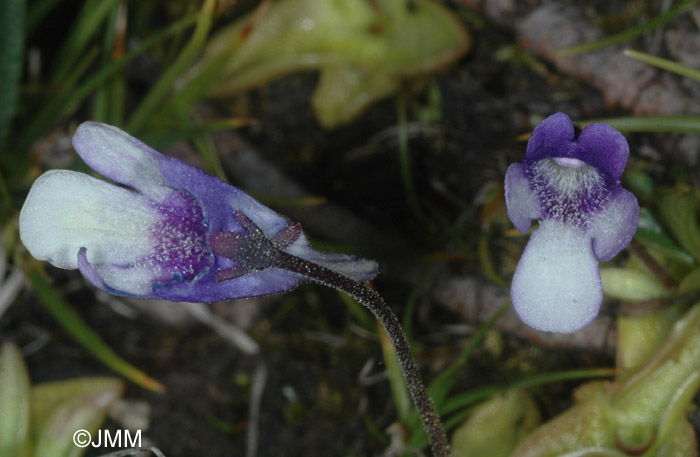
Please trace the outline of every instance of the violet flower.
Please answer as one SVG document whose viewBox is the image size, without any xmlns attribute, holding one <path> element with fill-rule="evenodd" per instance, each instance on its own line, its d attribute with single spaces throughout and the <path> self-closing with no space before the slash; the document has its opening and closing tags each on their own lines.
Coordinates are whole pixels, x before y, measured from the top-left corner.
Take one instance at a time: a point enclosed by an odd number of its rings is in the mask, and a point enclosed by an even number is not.
<svg viewBox="0 0 700 457">
<path fill-rule="evenodd" d="M 159 153 L 119 129 L 103 124 L 88 122 L 79 127 L 73 139 L 74 148 L 90 167 L 127 188 L 117 186 L 81 173 L 64 170 L 49 171 L 35 181 L 20 214 L 20 238 L 33 256 L 65 269 L 79 269 L 93 285 L 110 293 L 146 298 L 161 298 L 175 301 L 208 302 L 282 292 L 308 280 L 344 291 L 370 310 L 387 331 L 416 407 L 419 411 L 436 457 L 450 457 L 447 435 L 424 384 L 396 315 L 377 292 L 361 281 L 373 278 L 377 273 L 376 262 L 338 253 L 322 253 L 312 249 L 298 224 L 290 222 L 241 191 L 193 167 Z"/>
<path fill-rule="evenodd" d="M 376 262 L 337 253 L 322 253 L 312 249 L 297 223 L 292 223 L 238 189 L 178 160 L 161 154 L 119 129 L 101 123 L 87 122 L 79 126 L 73 138 L 73 144 L 78 153 L 91 168 L 128 188 L 120 187 L 81 173 L 65 170 L 48 171 L 35 181 L 20 214 L 20 237 L 33 256 L 64 269 L 78 269 L 93 285 L 110 293 L 145 298 L 160 298 L 177 301 L 208 302 L 269 294 L 289 290 L 307 279 L 303 274 L 285 269 L 279 256 L 284 253 L 324 267 L 355 280 L 369 280 L 377 274 Z"/>
<path fill-rule="evenodd" d="M 527 146 L 525 161 L 508 167 L 505 182 L 505 196 L 510 219 L 521 232 L 527 232 L 533 219 L 540 219 L 540 225 L 532 234 L 515 272 L 511 288 L 512 302 L 517 313 L 525 323 L 539 330 L 568 333 L 582 329 L 595 318 L 601 305 L 603 292 L 597 260 L 608 261 L 630 242 L 636 229 L 639 207 L 634 195 L 620 186 L 620 178 L 629 154 L 629 147 L 622 134 L 607 124 L 592 124 L 582 130 L 574 126 L 567 115 L 557 112 L 536 127 Z"/>
</svg>

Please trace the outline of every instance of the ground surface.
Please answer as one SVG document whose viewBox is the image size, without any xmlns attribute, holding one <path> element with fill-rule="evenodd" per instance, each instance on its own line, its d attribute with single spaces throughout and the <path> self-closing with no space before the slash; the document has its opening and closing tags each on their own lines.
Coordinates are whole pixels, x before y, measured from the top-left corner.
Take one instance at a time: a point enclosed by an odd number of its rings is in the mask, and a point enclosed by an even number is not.
<svg viewBox="0 0 700 457">
<path fill-rule="evenodd" d="M 471 276 L 489 285 L 475 254 L 481 234 L 493 235 L 492 252 L 498 274 L 509 278 L 525 239 L 501 239 L 508 228 L 501 201 L 495 215 L 486 221 L 481 210 L 499 190 L 507 164 L 521 159 L 526 144 L 517 138 L 550 113 L 564 111 L 577 120 L 628 114 L 638 108 L 601 90 L 601 80 L 615 79 L 615 69 L 599 68 L 593 75 L 582 66 L 562 64 L 546 52 L 546 45 L 531 35 L 533 28 L 546 28 L 548 23 L 532 24 L 539 1 L 515 7 L 509 1 L 486 1 L 477 9 L 456 2 L 449 4 L 470 29 L 474 43 L 467 55 L 437 75 L 407 82 L 402 96 L 407 97 L 411 160 L 416 196 L 432 212 L 422 219 L 410 209 L 400 177 L 396 136 L 397 108 L 395 96 L 375 105 L 354 122 L 329 133 L 320 129 L 314 118 L 308 101 L 318 76 L 311 73 L 293 75 L 251 92 L 245 100 L 248 111 L 259 123 L 236 133 L 246 146 L 304 188 L 370 225 L 377 238 L 360 237 L 349 242 L 310 229 L 311 238 L 377 258 L 383 271 L 375 285 L 402 319 L 411 293 L 419 299 L 410 320 L 424 379 L 431 379 L 460 352 L 479 323 L 465 321 L 455 306 L 435 299 L 433 287 L 444 277 Z M 389 444 L 384 432 L 396 419 L 376 331 L 361 324 L 335 292 L 308 284 L 289 294 L 213 306 L 214 313 L 243 327 L 260 346 L 260 356 L 247 356 L 190 316 L 169 325 L 161 317 L 139 310 L 128 316 L 101 302 L 75 272 L 50 272 L 80 314 L 119 354 L 163 383 L 168 393 L 154 394 L 129 384 L 124 398 L 150 405 L 150 426 L 142 434 L 169 457 L 245 455 L 250 393 L 256 367 L 263 363 L 268 372 L 260 407 L 258 456 L 367 456 L 380 454 Z M 544 349 L 538 344 L 509 333 L 493 333 L 469 364 L 455 391 L 548 370 L 613 365 L 610 348 Z M 47 342 L 26 358 L 34 382 L 73 377 L 112 374 L 78 347 L 48 316 L 27 289 L 20 298 L 28 305 L 13 308 L 0 322 L 24 344 L 46 336 Z M 655 179 L 664 179 L 672 166 L 686 167 L 697 180 L 697 141 L 677 135 L 628 134 L 632 149 L 631 168 L 645 167 Z M 549 2 L 576 12 L 569 27 L 595 27 L 607 33 L 620 30 L 660 11 L 669 2 L 559 2 Z M 673 59 L 668 30 L 697 40 L 698 28 L 687 15 L 653 34 L 631 43 L 639 49 L 654 49 Z M 562 410 L 568 403 L 571 384 L 559 384 L 534 392 L 545 417 Z M 344 220 L 319 221 L 315 211 L 277 205 L 277 210 L 301 220 L 304 227 L 352 224 Z M 427 94 L 431 88 L 440 94 L 441 114 L 429 121 L 421 120 L 419 109 L 430 106 Z M 651 80 L 691 97 L 699 92 L 682 80 L 655 75 Z M 238 165 L 231 157 L 223 156 L 225 169 L 234 171 Z M 226 108 L 210 105 L 202 109 L 216 113 Z M 178 147 L 171 152 L 187 156 L 187 148 Z M 396 244 L 381 251 L 385 238 Z M 108 426 L 116 430 L 122 426 L 111 419 Z M 684 104 L 678 114 L 695 109 Z"/>
</svg>

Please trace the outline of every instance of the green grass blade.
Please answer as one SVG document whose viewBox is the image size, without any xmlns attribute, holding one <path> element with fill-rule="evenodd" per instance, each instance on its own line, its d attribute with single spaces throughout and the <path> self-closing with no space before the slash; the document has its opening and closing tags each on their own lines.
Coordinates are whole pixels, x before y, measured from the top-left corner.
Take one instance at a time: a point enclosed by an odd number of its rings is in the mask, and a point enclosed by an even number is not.
<svg viewBox="0 0 700 457">
<path fill-rule="evenodd" d="M 595 123 L 600 122 L 606 123 L 623 132 L 658 132 L 679 133 L 700 134 L 700 116 L 682 115 L 671 115 L 667 116 L 636 116 L 596 119 L 581 122 L 582 127 Z"/>
<path fill-rule="evenodd" d="M 102 84 L 123 68 L 126 64 L 152 47 L 173 35 L 190 26 L 194 23 L 194 17 L 187 17 L 171 25 L 147 39 L 128 53 L 121 59 L 103 67 L 95 74 L 79 85 L 74 91 L 70 91 L 55 99 L 35 117 L 32 123 L 24 130 L 19 142 L 19 149 L 24 150 L 56 120 L 69 107 L 78 105 Z"/>
<path fill-rule="evenodd" d="M 510 300 L 507 300 L 493 315 L 487 322 L 483 324 L 472 338 L 469 343 L 462 351 L 455 361 L 432 382 L 428 390 L 439 410 L 441 404 L 443 404 L 460 371 L 466 364 L 471 354 L 483 341 L 486 337 L 487 333 L 494 328 L 495 324 L 511 305 Z"/>
<path fill-rule="evenodd" d="M 556 54 L 566 56 L 582 53 L 590 52 L 630 40 L 642 35 L 671 20 L 688 9 L 696 0 L 683 0 L 668 11 L 639 26 L 633 27 L 617 34 L 592 42 L 560 50 Z"/>
<path fill-rule="evenodd" d="M 52 95 L 46 106 L 38 114 L 33 117 L 28 126 L 22 130 L 17 143 L 17 150 L 24 151 L 63 114 L 64 110 L 71 106 L 71 102 L 75 93 L 80 91 L 80 87 L 73 91 L 81 77 L 83 77 L 97 56 L 97 49 L 91 49 L 84 57 L 81 63 L 75 68 L 73 73 L 62 82 L 62 91 Z"/>
<path fill-rule="evenodd" d="M 52 73 L 53 81 L 60 83 L 71 73 L 74 66 L 81 61 L 86 50 L 92 46 L 92 41 L 96 34 L 100 32 L 100 28 L 107 17 L 120 0 L 88 0 L 84 5 L 76 20 L 72 25 L 70 30 L 70 34 L 65 40 L 56 60 L 56 66 Z"/>
<path fill-rule="evenodd" d="M 20 80 L 22 69 L 25 32 L 24 28 L 25 20 L 25 0 L 5 0 L 0 2 L 0 28 L 2 35 L 0 42 L 0 101 L 0 149 L 2 149 L 9 127 L 15 115 L 19 98 Z"/>
<path fill-rule="evenodd" d="M 397 358 L 395 349 L 384 329 L 380 326 L 379 330 L 384 362 L 387 370 L 394 407 L 396 408 L 397 416 L 400 421 L 404 423 L 409 420 L 412 409 L 412 404 L 410 395 L 400 366 Z"/>
<path fill-rule="evenodd" d="M 29 280 L 40 301 L 62 327 L 80 344 L 88 351 L 110 368 L 135 383 L 147 389 L 158 392 L 163 392 L 166 388 L 157 381 L 129 363 L 112 350 L 70 307 L 47 281 L 43 275 L 37 271 L 31 271 L 28 275 Z"/>
<path fill-rule="evenodd" d="M 58 4 L 59 0 L 33 0 L 28 7 L 26 14 L 26 20 L 25 24 L 26 32 L 25 36 L 29 37 L 34 31 L 45 17 L 50 13 L 53 8 Z"/>
<path fill-rule="evenodd" d="M 112 54 L 116 40 L 117 28 L 117 18 L 119 5 L 115 5 L 109 13 L 104 33 L 101 51 L 101 59 L 100 66 L 108 65 L 112 60 Z M 111 123 L 108 117 L 108 112 L 110 108 L 110 83 L 100 85 L 96 92 L 93 103 L 93 113 L 92 120 L 99 122 Z"/>
<path fill-rule="evenodd" d="M 190 67 L 199 55 L 206 42 L 212 23 L 214 9 L 216 4 L 215 0 L 205 0 L 198 16 L 196 28 L 191 39 L 173 64 L 167 68 L 158 81 L 132 115 L 127 125 L 127 131 L 136 134 L 151 117 L 158 107 L 166 98 L 172 89 L 175 83 Z"/>
<path fill-rule="evenodd" d="M 669 71 L 694 80 L 700 83 L 700 70 L 695 69 L 671 60 L 658 57 L 645 53 L 629 49 L 625 49 L 624 55 L 664 70 Z"/>
<path fill-rule="evenodd" d="M 700 263 L 700 228 L 697 211 L 698 199 L 695 192 L 689 191 L 685 189 L 677 189 L 667 194 L 662 196 L 659 207 L 659 211 L 666 225 L 680 245 Z"/>
<path fill-rule="evenodd" d="M 481 401 L 496 393 L 509 389 L 516 388 L 531 388 L 551 383 L 567 381 L 611 376 L 615 374 L 615 368 L 595 368 L 589 369 L 573 370 L 537 375 L 510 383 L 488 385 L 483 387 L 471 390 L 451 397 L 439 410 L 441 415 L 445 415 L 470 406 L 479 401 Z"/>
</svg>

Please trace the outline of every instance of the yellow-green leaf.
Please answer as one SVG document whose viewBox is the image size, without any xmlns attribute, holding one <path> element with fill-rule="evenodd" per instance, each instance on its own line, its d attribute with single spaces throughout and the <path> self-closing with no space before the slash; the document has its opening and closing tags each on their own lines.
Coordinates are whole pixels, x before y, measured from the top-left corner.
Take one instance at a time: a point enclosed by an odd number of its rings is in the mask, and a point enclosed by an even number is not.
<svg viewBox="0 0 700 457">
<path fill-rule="evenodd" d="M 611 297 L 626 301 L 640 301 L 651 300 L 670 296 L 670 293 L 659 280 L 645 272 L 628 268 L 605 267 L 600 269 L 601 278 L 605 294 Z"/>
<path fill-rule="evenodd" d="M 29 451 L 30 385 L 29 376 L 20 351 L 14 344 L 7 342 L 0 347 L 0 456 L 24 457 L 29 455 Z"/>
</svg>

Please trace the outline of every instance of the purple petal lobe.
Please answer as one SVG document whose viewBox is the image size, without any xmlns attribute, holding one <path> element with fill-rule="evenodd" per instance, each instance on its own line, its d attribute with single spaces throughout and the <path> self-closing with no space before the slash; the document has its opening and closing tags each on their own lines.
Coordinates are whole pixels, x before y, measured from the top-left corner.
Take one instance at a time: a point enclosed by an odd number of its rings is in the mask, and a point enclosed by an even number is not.
<svg viewBox="0 0 700 457">
<path fill-rule="evenodd" d="M 548 158 L 569 159 L 576 159 L 584 162 L 596 168 L 613 181 L 618 181 L 624 169 L 629 153 L 628 143 L 621 133 L 607 124 L 599 123 L 589 125 L 576 137 L 573 124 L 568 116 L 562 113 L 556 113 L 546 119 L 534 129 L 526 150 L 526 163 L 531 163 Z"/>
<path fill-rule="evenodd" d="M 562 333 L 571 333 L 584 327 L 595 318 L 602 302 L 602 286 L 597 261 L 593 253 L 590 237 L 580 229 L 550 220 L 544 220 L 538 229 L 534 231 L 516 269 L 511 288 L 511 296 L 515 311 L 525 323 L 538 330 Z"/>
<path fill-rule="evenodd" d="M 105 176 L 115 181 L 132 187 L 151 197 L 160 199 L 170 191 L 163 184 L 158 166 L 161 154 L 141 142 L 118 128 L 101 123 L 91 122 L 85 122 L 78 127 L 73 138 L 73 145 L 80 156 L 90 167 Z"/>
<path fill-rule="evenodd" d="M 542 217 L 540 207 L 540 203 L 530 187 L 529 179 L 526 175 L 526 168 L 520 164 L 511 164 L 507 171 L 505 181 L 505 197 L 509 217 L 518 230 L 524 233 L 528 231 L 532 220 Z"/>
<path fill-rule="evenodd" d="M 568 116 L 563 113 L 557 113 L 550 116 L 543 121 L 534 129 L 526 149 L 526 161 L 535 161 L 547 158 L 560 157 L 569 157 L 571 153 L 571 143 L 574 138 L 575 132 L 573 124 Z"/>
<path fill-rule="evenodd" d="M 263 205 L 237 188 L 203 172 L 202 170 L 186 164 L 176 159 L 164 156 L 160 162 L 160 169 L 164 181 L 168 186 L 186 190 L 196 197 L 203 207 L 211 232 L 222 231 L 242 231 L 240 224 L 233 216 L 236 209 L 241 211 L 261 230 L 268 236 L 272 237 L 289 224 L 288 220 Z"/>
<path fill-rule="evenodd" d="M 92 266 L 89 262 L 86 255 L 86 248 L 82 247 L 78 253 L 77 262 L 79 270 L 84 277 L 94 286 L 102 290 L 107 291 L 107 289 L 102 278 Z"/>
<path fill-rule="evenodd" d="M 240 211 L 269 238 L 273 239 L 290 225 L 289 221 L 238 189 L 195 168 L 169 157 L 163 157 L 160 165 L 163 178 L 168 186 L 188 190 L 201 202 L 209 225 L 210 232 L 224 231 L 229 232 L 240 232 L 245 229 L 234 216 L 235 211 Z M 357 280 L 368 280 L 374 278 L 378 272 L 376 262 L 344 254 L 319 252 L 312 249 L 302 232 L 290 245 L 284 248 L 286 252 L 316 263 Z M 290 229 L 295 237 L 295 229 Z M 287 234 L 281 236 L 288 238 Z"/>
<path fill-rule="evenodd" d="M 208 303 L 225 300 L 252 297 L 284 292 L 292 289 L 305 280 L 305 277 L 279 268 L 270 268 L 247 274 L 231 279 L 220 281 L 214 281 L 214 273 L 197 281 L 177 283 L 166 285 L 154 285 L 153 290 L 159 297 L 174 301 L 192 301 Z"/>
<path fill-rule="evenodd" d="M 577 147 L 575 157 L 595 167 L 604 173 L 610 178 L 615 181 L 619 181 L 627 161 L 629 154 L 629 147 L 627 141 L 621 133 L 609 125 L 601 123 L 596 123 L 588 126 L 584 129 L 575 142 Z"/>
<path fill-rule="evenodd" d="M 619 187 L 613 193 L 608 204 L 600 211 L 592 216 L 589 222 L 588 234 L 592 237 L 595 255 L 602 261 L 607 261 L 611 259 L 625 247 L 629 244 L 636 230 L 639 212 L 639 205 L 635 196 L 630 192 Z"/>
</svg>

